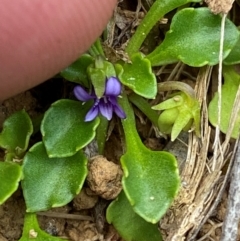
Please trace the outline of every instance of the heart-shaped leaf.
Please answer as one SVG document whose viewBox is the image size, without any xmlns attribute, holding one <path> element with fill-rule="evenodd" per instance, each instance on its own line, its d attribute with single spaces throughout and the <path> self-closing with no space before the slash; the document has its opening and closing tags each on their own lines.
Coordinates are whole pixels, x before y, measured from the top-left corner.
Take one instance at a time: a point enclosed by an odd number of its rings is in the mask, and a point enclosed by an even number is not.
<svg viewBox="0 0 240 241">
<path fill-rule="evenodd" d="M 224 84 L 222 87 L 221 113 L 220 125 L 220 129 L 223 133 L 227 133 L 232 110 L 234 102 L 240 83 L 240 75 L 236 73 L 233 66 L 224 66 L 223 70 L 224 80 Z M 209 121 L 210 121 L 212 125 L 216 126 L 218 122 L 218 93 L 215 93 L 214 97 L 211 101 L 209 105 L 208 111 L 209 115 Z M 238 117 L 234 126 L 234 127 L 233 131 L 231 135 L 233 138 L 238 138 L 239 136 L 240 120 L 240 113 L 238 113 Z"/>
<path fill-rule="evenodd" d="M 148 59 L 144 58 L 142 54 L 140 53 L 136 53 L 138 54 L 133 55 L 131 59 L 132 63 L 125 63 L 122 70 L 119 74 L 119 78 L 122 83 L 127 86 L 131 89 L 136 93 L 146 98 L 155 98 L 155 97 L 157 93 L 157 85 L 156 78 L 152 71 L 151 64 Z M 116 68 L 120 68 L 119 64 Z"/>
<path fill-rule="evenodd" d="M 147 222 L 133 211 L 133 209 L 126 197 L 124 193 L 125 192 L 121 192 L 117 198 L 117 199 L 112 202 L 109 206 L 107 210 L 107 214 L 106 214 L 108 222 L 114 225 L 114 226 L 122 237 L 127 241 L 144 241 L 148 240 L 155 241 L 162 241 L 161 235 L 158 229 L 158 225 Z"/>
<path fill-rule="evenodd" d="M 18 241 L 33 241 L 31 240 L 38 241 L 63 241 L 67 239 L 63 239 L 56 237 L 54 237 L 41 230 L 38 224 L 37 217 L 36 219 L 36 214 L 32 213 L 28 213 L 30 214 L 25 214 L 24 224 L 22 236 L 20 240 Z"/>
<path fill-rule="evenodd" d="M 28 114 L 23 110 L 22 110 L 15 113 L 5 120 L 2 131 L 0 134 L 0 147 L 4 148 L 9 153 L 13 153 L 17 156 L 21 157 L 21 153 L 22 155 L 26 150 L 28 146 L 29 140 L 30 137 L 33 131 L 33 128 L 31 120 Z"/>
<path fill-rule="evenodd" d="M 177 193 L 179 186 L 179 177 L 176 158 L 173 155 L 167 152 L 159 151 L 151 151 L 142 144 L 135 127 L 135 121 L 133 112 L 126 98 L 121 98 L 121 104 L 127 116 L 126 120 L 122 120 L 126 141 L 127 152 L 121 157 L 121 162 L 124 173 L 124 176 L 122 180 L 123 189 L 130 203 L 133 207 L 134 211 L 148 222 L 157 223 L 167 210 L 168 209 Z"/>
<path fill-rule="evenodd" d="M 95 131 L 99 123 L 99 117 L 90 122 L 85 122 L 84 119 L 86 114 L 90 107 L 88 103 L 83 104 L 78 101 L 75 101 L 66 99 L 62 99 L 52 104 L 52 105 L 45 114 L 41 126 L 41 132 L 43 137 L 43 141 L 47 151 L 49 157 L 65 157 L 74 155 L 78 151 L 92 141 L 95 136 Z"/>
<path fill-rule="evenodd" d="M 80 84 L 86 87 L 89 87 L 89 84 L 87 70 L 88 66 L 94 62 L 94 59 L 89 55 L 88 54 L 84 54 L 77 60 L 75 62 L 65 69 L 61 71 L 61 75 L 66 79 L 73 82 Z"/>
<path fill-rule="evenodd" d="M 167 33 L 163 42 L 151 53 L 147 57 L 151 62 L 152 66 L 166 65 L 167 64 L 177 62 L 179 60 L 190 66 L 194 66 L 199 67 L 205 65 L 214 65 L 218 63 L 219 59 L 220 40 L 221 16 L 212 14 L 208 8 L 185 8 L 176 13 L 173 18 L 170 29 Z M 224 58 L 229 54 L 231 50 L 237 42 L 239 37 L 239 32 L 235 25 L 228 19 L 226 19 L 225 26 L 223 53 Z"/>
<path fill-rule="evenodd" d="M 0 178 L 1 182 L 0 187 L 0 205 L 6 201 L 17 189 L 19 185 L 19 181 L 21 180 L 22 174 L 22 170 L 21 166 L 15 163 L 9 162 L 4 162 L 0 161 Z"/>
<path fill-rule="evenodd" d="M 53 207 L 57 207 L 65 205 L 73 199 L 75 195 L 79 193 L 81 189 L 87 174 L 87 158 L 80 152 L 78 152 L 74 155 L 70 157 L 58 158 L 49 158 L 46 152 L 44 145 L 40 142 L 33 146 L 24 157 L 23 166 L 23 174 L 24 178 L 22 182 L 23 192 L 27 207 L 27 212 L 35 212 L 49 209 Z"/>
</svg>

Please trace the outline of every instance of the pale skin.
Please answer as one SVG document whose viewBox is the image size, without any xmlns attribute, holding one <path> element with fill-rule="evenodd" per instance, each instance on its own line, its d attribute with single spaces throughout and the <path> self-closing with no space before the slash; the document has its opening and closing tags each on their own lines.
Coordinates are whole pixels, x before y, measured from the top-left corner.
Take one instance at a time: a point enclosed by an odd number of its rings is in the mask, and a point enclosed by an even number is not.
<svg viewBox="0 0 240 241">
<path fill-rule="evenodd" d="M 111 16 L 116 5 L 117 0 L 49 0 L 45 1 L 41 0 L 0 0 L 0 17 L 1 15 L 0 27 L 0 102 L 19 93 L 31 88 L 43 82 L 56 74 L 69 65 L 88 49 L 91 45 L 102 32 Z"/>
</svg>

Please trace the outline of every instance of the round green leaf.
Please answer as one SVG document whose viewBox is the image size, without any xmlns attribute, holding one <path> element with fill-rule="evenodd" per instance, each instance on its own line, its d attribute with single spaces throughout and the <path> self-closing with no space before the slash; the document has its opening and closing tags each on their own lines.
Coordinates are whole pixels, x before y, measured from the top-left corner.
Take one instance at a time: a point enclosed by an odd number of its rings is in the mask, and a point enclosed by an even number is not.
<svg viewBox="0 0 240 241">
<path fill-rule="evenodd" d="M 155 97 L 157 93 L 157 85 L 156 78 L 152 71 L 151 64 L 149 60 L 143 57 L 143 55 L 139 53 L 133 55 L 131 59 L 132 63 L 125 63 L 122 70 L 119 74 L 119 78 L 122 83 L 127 86 L 131 89 L 136 93 L 146 98 L 155 98 Z M 120 68 L 119 64 L 117 68 Z"/>
<path fill-rule="evenodd" d="M 153 223 L 157 223 L 167 210 L 168 209 L 177 193 L 179 186 L 179 177 L 178 173 L 177 162 L 174 156 L 167 152 L 155 152 L 149 150 L 143 146 L 137 146 L 133 144 L 128 146 L 128 152 L 122 156 L 121 161 L 122 167 L 124 171 L 124 176 L 122 180 L 123 188 L 127 197 L 136 213 L 147 221 Z"/>
<path fill-rule="evenodd" d="M 158 225 L 146 222 L 146 221 L 134 212 L 132 207 L 126 197 L 124 193 L 125 192 L 121 192 L 115 201 L 110 204 L 107 210 L 106 217 L 107 215 L 107 221 L 112 224 L 117 230 L 122 237 L 127 241 L 144 241 L 148 240 L 155 241 L 162 241 L 161 235 L 158 229 Z"/>
<path fill-rule="evenodd" d="M 15 113 L 5 120 L 2 131 L 0 134 L 0 147 L 1 147 L 7 150 L 7 152 L 15 153 L 16 156 L 19 156 L 25 152 L 28 146 L 29 140 L 31 135 L 33 131 L 33 128 L 31 120 L 29 116 L 25 111 L 26 110 L 22 110 Z"/>
<path fill-rule="evenodd" d="M 49 157 L 64 157 L 71 156 L 91 142 L 95 136 L 95 131 L 99 123 L 99 117 L 90 122 L 85 122 L 84 119 L 86 114 L 90 107 L 89 103 L 83 104 L 80 102 L 66 99 L 62 99 L 52 104 L 52 105 L 45 114 L 41 126 L 41 132 L 43 137 L 43 141 L 47 151 Z"/>
<path fill-rule="evenodd" d="M 53 207 L 57 207 L 65 205 L 73 199 L 75 195 L 79 193 L 81 189 L 87 174 L 87 158 L 80 152 L 78 152 L 74 155 L 70 157 L 58 158 L 49 158 L 46 152 L 44 145 L 41 142 L 34 145 L 24 157 L 23 166 L 23 174 L 24 178 L 22 184 L 23 192 L 27 207 L 27 212 L 35 212 L 49 209 Z"/>
<path fill-rule="evenodd" d="M 220 39 L 221 19 L 221 15 L 215 15 L 207 8 L 185 8 L 176 13 L 173 18 L 170 29 L 167 33 L 163 42 L 151 53 L 147 57 L 153 66 L 157 66 L 177 62 L 179 60 L 190 66 L 194 66 L 199 67 L 205 65 L 214 65 L 218 63 L 219 59 Z M 226 19 L 225 26 L 223 53 L 224 58 L 229 54 L 231 50 L 237 42 L 239 37 L 239 32 L 236 26 L 228 19 Z"/>
<path fill-rule="evenodd" d="M 89 83 L 88 82 L 87 67 L 94 62 L 93 58 L 89 55 L 88 54 L 84 54 L 77 60 L 75 62 L 65 69 L 61 71 L 61 75 L 66 79 L 73 82 L 78 83 L 87 87 L 88 87 Z"/>
<path fill-rule="evenodd" d="M 31 213 L 25 215 L 24 223 L 23 232 L 21 239 L 18 241 L 32 241 L 30 240 L 39 241 L 66 241 L 66 239 L 62 239 L 57 237 L 54 237 L 41 230 L 38 224 L 38 223 L 36 215 L 37 214 Z"/>
<path fill-rule="evenodd" d="M 17 189 L 19 185 L 19 181 L 21 180 L 22 174 L 22 170 L 21 166 L 15 163 L 7 162 L 1 162 L 0 160 L 0 178 L 1 182 L 0 187 L 0 205 L 6 201 Z"/>
</svg>

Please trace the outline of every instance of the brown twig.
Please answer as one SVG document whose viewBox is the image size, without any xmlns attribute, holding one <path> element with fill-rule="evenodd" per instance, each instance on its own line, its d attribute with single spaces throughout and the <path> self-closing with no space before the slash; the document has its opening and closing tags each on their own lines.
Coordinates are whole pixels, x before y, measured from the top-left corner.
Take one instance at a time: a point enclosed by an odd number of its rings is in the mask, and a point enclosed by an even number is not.
<svg viewBox="0 0 240 241">
<path fill-rule="evenodd" d="M 71 219 L 75 220 L 79 220 L 94 221 L 92 217 L 84 215 L 72 214 L 63 213 L 53 212 L 38 212 L 37 215 L 42 216 L 44 216 L 58 218 Z"/>
</svg>

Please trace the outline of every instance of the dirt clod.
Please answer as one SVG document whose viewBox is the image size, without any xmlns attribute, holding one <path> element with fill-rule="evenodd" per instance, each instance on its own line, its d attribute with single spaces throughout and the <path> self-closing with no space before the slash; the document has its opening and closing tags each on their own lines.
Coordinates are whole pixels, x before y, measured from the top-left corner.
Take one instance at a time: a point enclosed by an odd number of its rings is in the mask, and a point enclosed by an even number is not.
<svg viewBox="0 0 240 241">
<path fill-rule="evenodd" d="M 88 194 L 91 193 L 91 189 L 90 192 L 88 188 L 83 188 L 79 194 L 74 198 L 73 203 L 74 208 L 77 210 L 89 209 L 94 207 L 98 200 L 98 196 L 94 195 L 92 195 Z"/>
<path fill-rule="evenodd" d="M 215 14 L 224 13 L 226 14 L 231 10 L 233 2 L 232 0 L 205 0 L 205 1 L 208 5 L 208 6 L 213 13 Z"/>
<path fill-rule="evenodd" d="M 120 192 L 122 188 L 121 185 L 122 171 L 118 165 L 112 162 L 109 162 L 105 157 L 101 156 L 96 156 L 91 159 L 89 166 L 89 173 L 87 179 L 89 186 L 91 189 L 93 191 L 98 195 L 107 200 L 110 200 L 116 198 Z"/>
<path fill-rule="evenodd" d="M 102 235 L 98 234 L 94 224 L 89 222 L 90 221 L 83 221 L 79 223 L 74 222 L 70 222 L 69 229 L 67 229 L 67 233 L 69 237 L 70 237 L 72 241 L 88 241 L 86 240 L 93 241 L 99 241 L 97 240 L 103 241 Z"/>
</svg>

